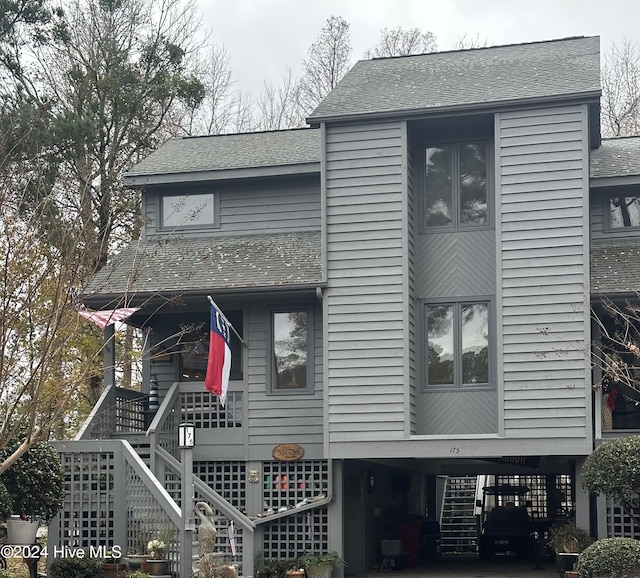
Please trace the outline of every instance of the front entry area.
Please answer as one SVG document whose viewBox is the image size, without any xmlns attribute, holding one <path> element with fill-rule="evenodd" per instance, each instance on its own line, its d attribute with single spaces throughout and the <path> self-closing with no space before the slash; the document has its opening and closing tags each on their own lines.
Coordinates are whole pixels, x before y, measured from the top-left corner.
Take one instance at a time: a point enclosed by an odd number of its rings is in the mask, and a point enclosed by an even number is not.
<svg viewBox="0 0 640 578">
<path fill-rule="evenodd" d="M 343 468 L 343 489 L 344 551 L 347 562 L 345 574 L 392 573 L 410 569 L 431 568 L 464 563 L 478 564 L 500 563 L 501 559 L 520 560 L 524 565 L 547 560 L 552 556 L 546 541 L 551 528 L 575 519 L 576 506 L 574 466 L 571 461 L 547 463 L 543 459 L 520 464 L 495 462 L 483 464 L 478 459 L 445 467 L 430 460 L 382 460 L 373 462 L 356 460 L 345 461 Z"/>
</svg>

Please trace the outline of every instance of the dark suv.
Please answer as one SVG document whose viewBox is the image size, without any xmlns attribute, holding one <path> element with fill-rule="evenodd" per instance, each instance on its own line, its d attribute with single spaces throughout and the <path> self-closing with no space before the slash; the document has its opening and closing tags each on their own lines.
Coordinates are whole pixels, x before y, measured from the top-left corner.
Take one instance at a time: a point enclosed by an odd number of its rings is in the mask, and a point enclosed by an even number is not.
<svg viewBox="0 0 640 578">
<path fill-rule="evenodd" d="M 527 557 L 535 555 L 536 545 L 534 530 L 534 524 L 525 506 L 515 505 L 530 489 L 525 486 L 518 486 L 503 485 L 499 486 L 491 486 L 483 488 L 483 495 L 482 512 L 480 516 L 481 530 L 479 542 L 479 554 L 481 558 L 491 558 L 498 552 L 512 552 L 521 557 Z M 487 496 L 496 496 L 495 502 L 503 505 L 497 505 L 487 512 Z"/>
</svg>

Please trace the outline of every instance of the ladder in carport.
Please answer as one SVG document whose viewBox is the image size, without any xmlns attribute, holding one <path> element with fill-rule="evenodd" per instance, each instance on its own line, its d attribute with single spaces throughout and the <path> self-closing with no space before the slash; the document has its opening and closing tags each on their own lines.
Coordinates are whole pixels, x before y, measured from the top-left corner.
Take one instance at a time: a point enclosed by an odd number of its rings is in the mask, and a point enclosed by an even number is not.
<svg viewBox="0 0 640 578">
<path fill-rule="evenodd" d="M 477 480 L 477 476 L 447 476 L 445 483 L 440 519 L 441 538 L 440 543 L 440 549 L 442 553 L 453 552 L 475 552 L 477 548 L 477 525 L 475 511 Z"/>
</svg>

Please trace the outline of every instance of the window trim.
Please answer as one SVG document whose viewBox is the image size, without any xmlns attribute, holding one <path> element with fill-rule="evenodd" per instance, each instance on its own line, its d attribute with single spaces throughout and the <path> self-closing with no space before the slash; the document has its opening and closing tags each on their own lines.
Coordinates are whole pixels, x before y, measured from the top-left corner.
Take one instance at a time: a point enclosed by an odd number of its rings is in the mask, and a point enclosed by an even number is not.
<svg viewBox="0 0 640 578">
<path fill-rule="evenodd" d="M 621 235 L 637 235 L 640 231 L 640 225 L 627 227 L 613 227 L 611 223 L 611 217 L 610 204 L 612 197 L 618 197 L 622 196 L 627 197 L 636 197 L 640 200 L 640 191 L 636 190 L 627 192 L 622 190 L 608 192 L 604 196 L 604 202 L 602 203 L 603 219 L 603 232 L 608 234 Z"/>
<path fill-rule="evenodd" d="M 220 195 L 219 191 L 193 191 L 179 192 L 167 191 L 159 194 L 158 203 L 159 225 L 159 230 L 165 231 L 188 230 L 203 230 L 216 229 L 220 228 Z M 198 195 L 212 195 L 213 201 L 213 208 L 214 214 L 212 223 L 203 224 L 165 225 L 164 218 L 164 199 L 170 197 L 174 197 L 197 196 Z"/>
<path fill-rule="evenodd" d="M 275 396 L 290 395 L 304 395 L 313 394 L 315 391 L 314 377 L 315 373 L 315 362 L 314 358 L 315 342 L 314 330 L 315 326 L 315 319 L 314 308 L 311 306 L 306 306 L 294 307 L 273 307 L 267 310 L 267 340 L 266 361 L 267 365 L 265 373 L 266 381 L 266 394 Z M 276 382 L 274 356 L 274 314 L 279 313 L 293 313 L 296 312 L 305 312 L 307 315 L 307 382 L 305 388 L 287 389 L 279 389 L 274 386 Z"/>
<path fill-rule="evenodd" d="M 456 391 L 495 390 L 497 386 L 496 357 L 496 314 L 495 297 L 483 295 L 470 297 L 440 298 L 420 299 L 421 322 L 420 327 L 421 358 L 419 365 L 421 374 L 420 376 L 421 390 L 430 392 L 439 391 Z M 488 308 L 488 346 L 489 350 L 488 359 L 488 383 L 476 384 L 465 384 L 461 383 L 462 375 L 462 357 L 461 353 L 462 335 L 460 320 L 460 310 L 464 305 L 486 304 Z M 454 348 L 454 384 L 428 384 L 428 341 L 427 310 L 428 306 L 447 306 L 454 305 L 454 334 L 453 338 Z"/>
<path fill-rule="evenodd" d="M 419 233 L 437 233 L 463 231 L 475 231 L 495 228 L 494 206 L 495 192 L 495 165 L 493 139 L 484 137 L 475 138 L 471 136 L 467 138 L 463 138 L 452 140 L 438 140 L 433 142 L 429 141 L 421 144 L 419 150 L 420 157 L 419 168 L 420 173 L 419 184 Z M 458 181 L 453 192 L 453 212 L 454 218 L 451 224 L 438 226 L 428 225 L 426 210 L 427 205 L 426 198 L 427 191 L 426 186 L 426 150 L 429 148 L 455 145 L 456 149 L 455 156 L 457 164 L 454 169 L 456 175 L 459 175 L 460 145 L 469 144 L 485 144 L 487 152 L 486 166 L 487 176 L 487 219 L 485 224 L 458 224 L 460 213 L 460 186 Z"/>
</svg>

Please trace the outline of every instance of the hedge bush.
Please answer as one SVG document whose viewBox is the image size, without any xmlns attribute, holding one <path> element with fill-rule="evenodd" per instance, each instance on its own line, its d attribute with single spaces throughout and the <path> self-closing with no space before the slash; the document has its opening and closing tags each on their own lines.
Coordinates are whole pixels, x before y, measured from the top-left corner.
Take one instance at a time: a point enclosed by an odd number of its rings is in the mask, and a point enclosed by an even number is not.
<svg viewBox="0 0 640 578">
<path fill-rule="evenodd" d="M 578 569 L 580 578 L 637 578 L 640 574 L 640 541 L 629 538 L 616 537 L 598 540 L 588 547 L 578 557 Z"/>
<path fill-rule="evenodd" d="M 51 563 L 48 575 L 51 578 L 103 578 L 103 573 L 100 560 L 95 558 L 86 557 L 84 558 L 55 558 Z"/>
</svg>

